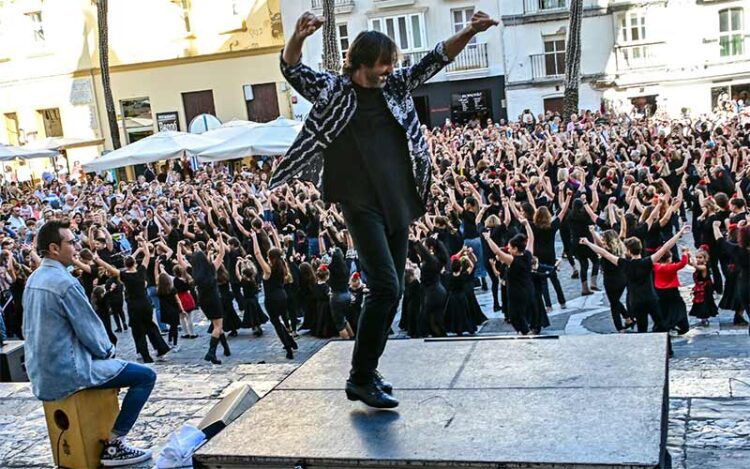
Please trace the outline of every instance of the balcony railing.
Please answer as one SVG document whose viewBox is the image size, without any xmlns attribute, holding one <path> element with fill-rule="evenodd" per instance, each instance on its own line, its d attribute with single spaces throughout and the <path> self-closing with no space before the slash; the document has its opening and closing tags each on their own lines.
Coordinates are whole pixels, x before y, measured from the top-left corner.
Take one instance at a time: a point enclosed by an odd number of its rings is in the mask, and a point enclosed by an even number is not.
<svg viewBox="0 0 750 469">
<path fill-rule="evenodd" d="M 489 63 L 486 43 L 479 43 L 477 44 L 469 44 L 455 59 L 451 64 L 446 67 L 446 72 L 451 73 L 475 70 L 488 69 Z M 430 51 L 404 52 L 401 61 L 397 64 L 397 68 L 406 66 L 410 66 L 417 63 Z"/>
<path fill-rule="evenodd" d="M 354 0 L 334 0 L 334 8 L 346 7 L 350 7 L 354 5 Z M 324 0 L 311 0 L 312 9 L 322 10 Z"/>
<path fill-rule="evenodd" d="M 479 43 L 477 44 L 469 44 L 455 59 L 446 69 L 447 73 L 483 69 L 488 68 L 488 62 L 487 43 Z"/>
<path fill-rule="evenodd" d="M 569 8 L 570 0 L 524 0 L 524 14 L 532 14 L 548 12 L 565 10 Z"/>
<path fill-rule="evenodd" d="M 652 43 L 635 45 L 615 46 L 615 52 L 617 71 L 623 71 L 664 66 L 664 49 L 665 43 L 660 42 L 656 43 Z"/>
<path fill-rule="evenodd" d="M 488 69 L 489 63 L 486 43 L 480 43 L 478 44 L 469 44 L 455 59 L 446 69 L 447 73 L 452 73 L 476 70 Z M 422 51 L 402 52 L 402 57 L 395 67 L 396 68 L 408 67 L 417 63 L 427 54 L 432 50 L 424 50 Z M 318 62 L 318 69 L 323 71 L 323 62 Z"/>
<path fill-rule="evenodd" d="M 532 74 L 532 79 L 536 80 L 545 79 L 556 79 L 565 75 L 565 61 L 564 52 L 556 52 L 554 53 L 550 53 L 534 54 L 530 55 L 530 59 Z"/>
</svg>

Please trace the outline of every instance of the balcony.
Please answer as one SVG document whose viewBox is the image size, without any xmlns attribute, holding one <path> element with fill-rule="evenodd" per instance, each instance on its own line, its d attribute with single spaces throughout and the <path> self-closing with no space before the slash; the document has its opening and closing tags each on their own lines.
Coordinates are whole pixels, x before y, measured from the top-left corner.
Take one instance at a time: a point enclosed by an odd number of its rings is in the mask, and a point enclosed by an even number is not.
<svg viewBox="0 0 750 469">
<path fill-rule="evenodd" d="M 470 44 L 457 56 L 453 62 L 446 67 L 446 72 L 451 73 L 487 69 L 489 65 L 487 49 L 487 43 L 480 43 L 478 44 Z"/>
<path fill-rule="evenodd" d="M 530 60 L 533 80 L 557 80 L 562 78 L 565 73 L 565 56 L 564 52 L 556 52 L 552 53 L 533 54 L 529 56 Z"/>
<path fill-rule="evenodd" d="M 355 2 L 354 0 L 334 0 L 334 10 L 336 14 L 350 13 L 353 10 Z M 311 0 L 311 5 L 313 10 L 317 13 L 322 12 L 324 0 Z"/>
<path fill-rule="evenodd" d="M 485 43 L 470 44 L 456 57 L 454 61 L 445 68 L 446 73 L 459 73 L 487 69 L 489 65 L 487 46 L 486 42 Z M 426 51 L 404 52 L 401 60 L 396 68 L 410 66 L 419 62 L 431 50 L 424 50 Z"/>
<path fill-rule="evenodd" d="M 564 11 L 569 9 L 570 0 L 524 0 L 524 13 L 525 15 Z"/>
<path fill-rule="evenodd" d="M 651 68 L 665 67 L 664 54 L 665 42 L 656 42 L 654 43 L 632 45 L 615 45 L 615 52 L 616 64 L 618 72 Z"/>
</svg>

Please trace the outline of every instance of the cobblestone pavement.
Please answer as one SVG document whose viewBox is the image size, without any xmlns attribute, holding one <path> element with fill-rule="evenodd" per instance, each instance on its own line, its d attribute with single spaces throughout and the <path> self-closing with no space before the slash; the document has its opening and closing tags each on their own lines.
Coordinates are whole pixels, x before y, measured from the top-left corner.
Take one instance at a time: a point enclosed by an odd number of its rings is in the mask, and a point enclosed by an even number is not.
<svg viewBox="0 0 750 469">
<path fill-rule="evenodd" d="M 747 328 L 732 327 L 732 313 L 725 311 L 707 328 L 693 326 L 689 333 L 673 340 L 675 356 L 670 362 L 670 396 L 669 449 L 676 468 L 726 469 L 747 468 L 750 460 L 750 341 Z M 180 349 L 169 354 L 166 361 L 154 364 L 158 377 L 156 388 L 130 436 L 133 443 L 154 446 L 157 452 L 172 431 L 184 423 L 197 423 L 215 403 L 239 384 L 248 383 L 260 396 L 264 395 L 327 342 L 303 334 L 298 341 L 301 348 L 293 360 L 287 360 L 272 328 L 267 323 L 264 336 L 257 338 L 244 331 L 230 341 L 232 353 L 220 366 L 207 365 L 202 359 L 207 344 L 206 323 L 205 319 L 196 325 L 202 337 L 192 340 L 180 340 Z M 0 383 L 0 467 L 52 467 L 52 458 L 41 404 L 32 396 L 28 383 Z M 606 300 L 601 293 L 580 298 L 580 282 L 570 279 L 570 266 L 564 261 L 560 275 L 568 302 L 568 308 L 562 311 L 557 304 L 550 314 L 551 325 L 544 334 L 598 334 L 614 332 Z M 492 313 L 492 296 L 477 290 L 480 303 L 490 319 L 482 330 L 482 334 L 513 334 L 499 313 Z M 130 334 L 120 333 L 120 357 L 131 360 L 136 358 Z M 683 284 L 689 285 L 691 272 L 683 271 Z M 684 288 L 685 301 L 690 301 L 689 288 Z"/>
</svg>

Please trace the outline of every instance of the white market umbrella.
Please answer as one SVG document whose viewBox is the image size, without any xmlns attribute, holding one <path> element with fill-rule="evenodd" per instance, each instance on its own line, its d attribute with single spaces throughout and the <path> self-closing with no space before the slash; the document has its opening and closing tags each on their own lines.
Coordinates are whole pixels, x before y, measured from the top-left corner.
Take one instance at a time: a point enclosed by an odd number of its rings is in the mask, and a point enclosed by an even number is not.
<svg viewBox="0 0 750 469">
<path fill-rule="evenodd" d="M 245 157 L 255 155 L 277 155 L 284 154 L 292 144 L 302 128 L 302 122 L 280 117 L 270 122 L 248 127 L 245 131 L 233 136 L 225 141 L 202 151 L 198 154 L 200 162 L 220 161 Z"/>
<path fill-rule="evenodd" d="M 100 145 L 104 143 L 104 139 L 98 138 L 82 138 L 60 137 L 48 137 L 40 140 L 35 140 L 26 144 L 23 148 L 30 149 L 45 149 L 58 151 L 64 149 L 76 148 Z"/>
<path fill-rule="evenodd" d="M 264 124 L 256 122 L 244 120 L 233 120 L 223 124 L 219 127 L 205 132 L 199 135 L 216 140 L 221 143 L 226 141 L 236 136 L 247 132 L 251 129 Z"/>
<path fill-rule="evenodd" d="M 42 149 L 33 149 L 0 144 L 0 161 L 6 161 L 13 160 L 17 158 L 22 159 L 47 158 L 55 157 L 59 155 L 57 151 Z"/>
<path fill-rule="evenodd" d="M 162 131 L 145 138 L 95 159 L 83 165 L 85 171 L 93 172 L 176 158 L 185 155 L 192 155 L 218 142 L 216 140 L 200 135 L 174 131 Z"/>
</svg>

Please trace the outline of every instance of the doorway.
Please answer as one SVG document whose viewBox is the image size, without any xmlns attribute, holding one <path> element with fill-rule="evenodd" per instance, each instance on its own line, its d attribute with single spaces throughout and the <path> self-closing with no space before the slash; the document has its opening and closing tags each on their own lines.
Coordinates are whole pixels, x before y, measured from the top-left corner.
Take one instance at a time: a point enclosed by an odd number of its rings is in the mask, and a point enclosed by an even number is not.
<svg viewBox="0 0 750 469">
<path fill-rule="evenodd" d="M 544 99 L 544 109 L 545 113 L 547 112 L 558 113 L 562 115 L 563 111 L 563 97 L 553 97 Z"/>
<path fill-rule="evenodd" d="M 250 85 L 252 90 L 252 99 L 246 99 L 246 105 L 248 120 L 256 122 L 268 122 L 273 120 L 280 116 L 276 86 L 275 82 L 274 83 L 258 84 Z"/>
<path fill-rule="evenodd" d="M 212 90 L 199 91 L 182 93 L 182 98 L 186 122 L 188 130 L 192 119 L 201 114 L 207 114 L 216 115 Z"/>
<path fill-rule="evenodd" d="M 429 107 L 429 100 L 428 96 L 414 96 L 413 98 L 416 110 L 420 123 L 427 126 L 429 128 L 431 127 Z"/>
</svg>

